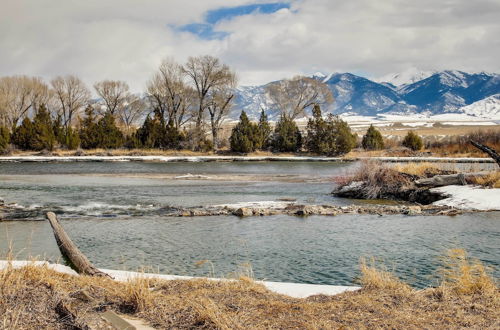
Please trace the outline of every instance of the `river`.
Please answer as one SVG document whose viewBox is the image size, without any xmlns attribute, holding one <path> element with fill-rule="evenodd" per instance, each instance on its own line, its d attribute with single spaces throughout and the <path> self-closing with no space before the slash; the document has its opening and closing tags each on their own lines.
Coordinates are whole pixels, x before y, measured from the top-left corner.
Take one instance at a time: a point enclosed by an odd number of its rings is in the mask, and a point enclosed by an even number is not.
<svg viewBox="0 0 500 330">
<path fill-rule="evenodd" d="M 357 164 L 353 163 L 317 162 L 273 162 L 169 163 L 123 162 L 67 163 L 0 163 L 0 197 L 8 203 L 15 202 L 20 207 L 16 217 L 31 221 L 0 222 L 0 254 L 5 255 L 10 245 L 17 260 L 33 256 L 58 261 L 60 256 L 48 222 L 41 220 L 45 212 L 51 210 L 59 214 L 63 225 L 79 247 L 98 267 L 131 270 L 145 268 L 150 271 L 180 275 L 203 276 L 224 276 L 251 272 L 255 278 L 278 281 L 342 285 L 354 285 L 359 274 L 359 258 L 375 256 L 400 277 L 416 287 L 435 285 L 437 280 L 433 275 L 444 251 L 450 248 L 464 248 L 474 257 L 493 267 L 497 277 L 500 263 L 500 212 L 469 214 L 453 217 L 346 215 L 331 217 L 314 216 L 306 218 L 279 216 L 240 218 L 231 216 L 213 217 L 175 218 L 164 216 L 172 207 L 210 205 L 255 201 L 275 201 L 295 199 L 302 203 L 349 205 L 354 201 L 332 197 L 329 193 L 333 187 L 332 177 L 345 174 Z"/>
</svg>

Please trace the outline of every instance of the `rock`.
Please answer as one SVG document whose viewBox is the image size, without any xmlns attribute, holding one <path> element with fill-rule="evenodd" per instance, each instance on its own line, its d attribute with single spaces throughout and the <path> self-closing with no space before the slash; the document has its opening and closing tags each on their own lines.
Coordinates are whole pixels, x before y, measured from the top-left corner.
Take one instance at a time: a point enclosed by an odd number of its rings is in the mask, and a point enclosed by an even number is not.
<svg viewBox="0 0 500 330">
<path fill-rule="evenodd" d="M 234 211 L 233 210 L 233 215 L 240 216 L 238 217 L 243 217 L 252 216 L 253 214 L 253 210 L 245 207 L 240 207 L 242 208 L 239 208 Z"/>
<path fill-rule="evenodd" d="M 422 210 L 420 206 L 407 206 L 403 211 L 404 214 L 409 215 L 414 215 L 421 214 L 422 212 Z"/>
</svg>

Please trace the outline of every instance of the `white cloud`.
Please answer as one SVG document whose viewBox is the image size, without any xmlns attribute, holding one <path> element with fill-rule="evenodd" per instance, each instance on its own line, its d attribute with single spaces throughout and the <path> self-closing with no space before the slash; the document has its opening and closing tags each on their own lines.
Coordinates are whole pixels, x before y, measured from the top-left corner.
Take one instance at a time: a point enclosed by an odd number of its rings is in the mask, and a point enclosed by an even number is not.
<svg viewBox="0 0 500 330">
<path fill-rule="evenodd" d="M 125 80 L 137 91 L 142 90 L 146 81 L 163 57 L 172 56 L 181 62 L 191 55 L 209 54 L 218 56 L 236 69 L 243 84 L 261 83 L 300 73 L 339 71 L 357 72 L 374 77 L 413 67 L 429 70 L 453 69 L 499 71 L 500 2 L 483 0 L 414 1 L 392 0 L 381 1 L 363 0 L 341 1 L 319 0 L 294 0 L 290 9 L 282 9 L 272 14 L 252 14 L 218 22 L 214 29 L 229 32 L 229 36 L 221 40 L 202 40 L 189 32 L 177 33 L 172 26 L 200 22 L 207 11 L 222 7 L 273 1 L 173 0 L 136 0 L 81 1 L 61 0 L 2 0 L 0 7 L 0 75 L 21 74 L 39 75 L 48 79 L 59 74 L 71 73 L 78 74 L 89 84 L 104 78 Z"/>
</svg>

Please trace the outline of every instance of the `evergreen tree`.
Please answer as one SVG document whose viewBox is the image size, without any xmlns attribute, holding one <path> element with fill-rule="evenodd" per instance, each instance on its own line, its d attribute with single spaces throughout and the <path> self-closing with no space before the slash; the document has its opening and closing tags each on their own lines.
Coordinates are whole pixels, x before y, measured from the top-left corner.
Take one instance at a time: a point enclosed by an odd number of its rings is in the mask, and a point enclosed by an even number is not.
<svg viewBox="0 0 500 330">
<path fill-rule="evenodd" d="M 94 111 L 93 107 L 89 106 L 85 109 L 85 118 L 81 121 L 80 126 L 81 126 L 79 135 L 81 142 L 81 147 L 85 149 L 93 149 L 98 147 L 99 143 L 99 139 L 98 128 Z"/>
<path fill-rule="evenodd" d="M 10 141 L 10 133 L 8 129 L 4 126 L 0 126 L 0 153 L 2 153 L 6 151 L 9 145 Z"/>
<path fill-rule="evenodd" d="M 269 148 L 271 135 L 272 131 L 268 118 L 264 111 L 262 109 L 261 113 L 257 127 L 257 138 L 255 148 L 257 149 L 266 150 Z"/>
<path fill-rule="evenodd" d="M 124 139 L 122 133 L 116 125 L 115 120 L 112 114 L 107 111 L 102 118 L 97 122 L 97 130 L 98 142 L 97 146 L 100 148 L 110 149 L 115 148 L 119 148 L 123 146 Z"/>
<path fill-rule="evenodd" d="M 40 150 L 53 150 L 56 140 L 53 129 L 53 125 L 52 120 L 46 106 L 42 104 L 39 108 L 33 120 L 33 135 L 31 141 L 30 149 L 39 151 Z"/>
<path fill-rule="evenodd" d="M 54 119 L 52 125 L 54 134 L 57 142 L 60 146 L 68 149 L 73 150 L 78 148 L 80 144 L 80 138 L 78 130 L 73 129 L 70 125 L 67 129 L 62 125 L 62 119 L 59 114 L 55 120 Z"/>
<path fill-rule="evenodd" d="M 362 145 L 364 149 L 369 150 L 380 150 L 384 148 L 384 143 L 383 138 L 379 130 L 378 130 L 372 125 L 371 124 L 365 135 L 363 136 L 362 141 Z"/>
<path fill-rule="evenodd" d="M 315 105 L 313 109 L 313 118 L 308 120 L 307 129 L 306 147 L 308 151 L 318 154 L 331 156 L 335 155 L 344 154 L 350 151 L 356 145 L 356 138 L 352 133 L 348 124 L 337 116 L 329 114 L 326 120 L 323 117 L 319 105 Z"/>
<path fill-rule="evenodd" d="M 272 143 L 273 150 L 279 152 L 296 152 L 300 150 L 302 146 L 302 136 L 294 120 L 283 114 L 282 114 L 279 120 L 276 125 L 273 136 Z"/>
<path fill-rule="evenodd" d="M 312 111 L 313 118 L 309 119 L 306 130 L 307 130 L 306 145 L 307 150 L 310 152 L 319 154 L 328 153 L 328 149 L 331 149 L 332 141 L 327 141 L 327 122 L 323 119 L 319 105 L 315 105 Z"/>
<path fill-rule="evenodd" d="M 136 134 L 137 140 L 139 144 L 142 148 L 161 148 L 161 128 L 159 120 L 157 120 L 156 115 L 152 120 L 148 114 L 142 126 L 137 130 Z"/>
<path fill-rule="evenodd" d="M 336 137 L 336 144 L 337 148 L 334 154 L 339 155 L 345 154 L 349 152 L 356 146 L 357 140 L 357 135 L 353 134 L 348 124 L 337 116 L 334 116 L 330 114 L 328 118 L 328 123 L 332 130 L 334 130 Z"/>
<path fill-rule="evenodd" d="M 409 131 L 405 137 L 402 143 L 402 145 L 415 151 L 421 150 L 423 146 L 423 142 L 420 136 L 419 136 L 415 133 L 413 131 Z"/>
<path fill-rule="evenodd" d="M 167 149 L 179 149 L 181 148 L 181 144 L 184 139 L 182 132 L 180 132 L 176 126 L 174 126 L 173 122 L 171 122 L 167 125 L 162 127 L 161 131 L 162 135 L 162 148 Z"/>
<path fill-rule="evenodd" d="M 258 143 L 258 130 L 256 125 L 250 122 L 244 110 L 243 112 L 242 110 L 238 124 L 233 128 L 230 138 L 230 145 L 231 151 L 236 152 L 246 153 L 255 151 Z"/>
<path fill-rule="evenodd" d="M 16 127 L 12 135 L 12 143 L 22 150 L 30 150 L 34 137 L 34 129 L 32 121 L 26 117 L 18 127 Z"/>
</svg>

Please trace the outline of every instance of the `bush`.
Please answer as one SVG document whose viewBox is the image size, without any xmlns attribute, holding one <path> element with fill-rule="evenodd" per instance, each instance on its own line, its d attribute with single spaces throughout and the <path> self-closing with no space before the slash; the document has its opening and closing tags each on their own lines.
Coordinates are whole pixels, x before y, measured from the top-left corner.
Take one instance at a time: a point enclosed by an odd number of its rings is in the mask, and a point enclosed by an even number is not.
<svg viewBox="0 0 500 330">
<path fill-rule="evenodd" d="M 239 122 L 232 130 L 230 138 L 230 145 L 231 151 L 236 152 L 246 153 L 255 151 L 259 145 L 261 141 L 261 137 L 258 128 L 255 124 L 250 122 L 245 112 L 246 111 L 242 111 Z"/>
<path fill-rule="evenodd" d="M 272 139 L 272 145 L 273 151 L 280 152 L 296 152 L 300 150 L 302 146 L 302 136 L 294 120 L 285 115 L 282 115 L 276 125 Z"/>
<path fill-rule="evenodd" d="M 380 150 L 384 148 L 384 143 L 383 138 L 379 130 L 378 130 L 372 125 L 370 125 L 369 129 L 368 129 L 366 134 L 363 136 L 362 141 L 362 145 L 364 149 L 369 150 Z"/>
<path fill-rule="evenodd" d="M 4 153 L 8 149 L 10 141 L 10 134 L 9 130 L 5 127 L 4 126 L 0 126 L 0 153 Z"/>
<path fill-rule="evenodd" d="M 347 153 L 356 145 L 356 136 L 352 134 L 349 126 L 337 116 L 329 115 L 325 121 L 322 116 L 320 107 L 316 105 L 313 110 L 313 118 L 308 120 L 307 129 L 306 147 L 308 151 L 318 154 L 327 155 L 335 155 Z"/>
<path fill-rule="evenodd" d="M 421 138 L 416 134 L 412 131 L 409 131 L 407 135 L 405 137 L 402 143 L 403 146 L 413 150 L 416 151 L 420 150 L 423 146 L 423 142 Z"/>
</svg>

